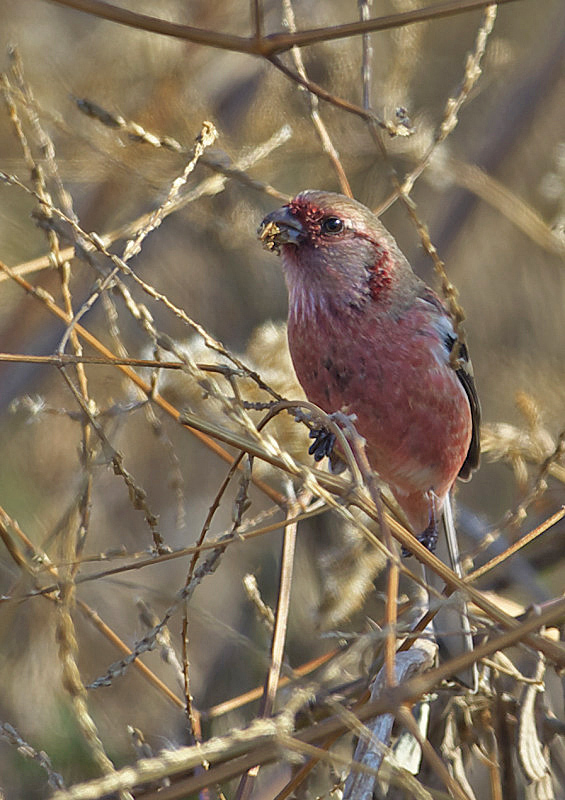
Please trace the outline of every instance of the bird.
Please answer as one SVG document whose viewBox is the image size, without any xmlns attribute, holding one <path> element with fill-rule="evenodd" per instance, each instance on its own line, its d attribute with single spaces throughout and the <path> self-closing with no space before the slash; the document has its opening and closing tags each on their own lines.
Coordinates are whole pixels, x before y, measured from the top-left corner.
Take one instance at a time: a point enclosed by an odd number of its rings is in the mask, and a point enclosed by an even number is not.
<svg viewBox="0 0 565 800">
<path fill-rule="evenodd" d="M 421 543 L 433 551 L 437 544 L 439 523 L 456 479 L 468 480 L 480 461 L 480 407 L 467 348 L 444 301 L 415 273 L 393 237 L 374 213 L 360 202 L 340 194 L 318 190 L 305 190 L 263 219 L 258 232 L 264 246 L 280 255 L 288 294 L 288 343 L 295 371 L 308 399 L 329 414 L 342 410 L 354 417 L 356 430 L 364 438 L 370 466 L 389 487 L 412 530 Z M 334 441 L 321 429 L 310 451 L 318 461 L 329 454 Z"/>
</svg>

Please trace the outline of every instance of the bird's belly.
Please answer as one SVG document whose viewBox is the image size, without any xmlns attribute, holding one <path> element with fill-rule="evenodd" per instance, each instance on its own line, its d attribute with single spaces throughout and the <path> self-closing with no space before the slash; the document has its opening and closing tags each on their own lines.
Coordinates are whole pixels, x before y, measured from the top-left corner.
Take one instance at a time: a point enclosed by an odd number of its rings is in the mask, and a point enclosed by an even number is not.
<svg viewBox="0 0 565 800">
<path fill-rule="evenodd" d="M 441 363 L 427 346 L 407 348 L 393 338 L 381 339 L 377 348 L 361 331 L 351 331 L 345 342 L 333 331 L 318 330 L 318 335 L 299 334 L 289 327 L 289 342 L 297 376 L 310 400 L 329 413 L 340 410 L 356 415 L 356 429 L 366 439 L 368 456 L 373 467 L 387 483 L 403 492 L 427 491 L 431 489 L 442 497 L 454 482 L 468 451 L 472 428 L 470 408 L 464 391 L 455 373 L 447 363 Z"/>
</svg>

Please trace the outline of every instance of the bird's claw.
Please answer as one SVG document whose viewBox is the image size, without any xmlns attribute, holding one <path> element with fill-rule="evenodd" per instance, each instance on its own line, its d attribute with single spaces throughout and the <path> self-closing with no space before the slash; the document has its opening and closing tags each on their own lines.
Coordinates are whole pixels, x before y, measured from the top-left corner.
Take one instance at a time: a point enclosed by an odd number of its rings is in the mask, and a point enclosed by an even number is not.
<svg viewBox="0 0 565 800">
<path fill-rule="evenodd" d="M 434 553 L 438 538 L 438 533 L 435 519 L 433 519 L 428 526 L 421 534 L 416 537 L 419 542 L 431 552 Z M 412 556 L 412 551 L 408 548 L 402 546 L 402 557 L 408 557 Z"/>
<path fill-rule="evenodd" d="M 326 457 L 330 458 L 336 441 L 336 435 L 327 428 L 323 427 L 316 429 L 312 429 L 310 432 L 310 438 L 315 440 L 309 448 L 308 453 L 314 457 L 315 461 L 319 462 Z"/>
</svg>

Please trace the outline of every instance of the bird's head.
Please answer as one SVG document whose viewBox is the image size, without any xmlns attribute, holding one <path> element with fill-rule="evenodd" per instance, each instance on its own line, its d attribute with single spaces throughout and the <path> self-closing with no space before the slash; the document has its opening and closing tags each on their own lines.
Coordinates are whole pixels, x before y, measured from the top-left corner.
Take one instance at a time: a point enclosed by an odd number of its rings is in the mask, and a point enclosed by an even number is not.
<svg viewBox="0 0 565 800">
<path fill-rule="evenodd" d="M 330 302 L 361 308 L 369 301 L 383 301 L 397 271 L 409 267 L 393 238 L 370 210 L 358 202 L 342 195 L 323 191 L 307 190 L 297 195 L 291 202 L 266 216 L 259 229 L 259 238 L 267 249 L 281 254 L 292 307 L 293 303 L 312 305 L 318 299 L 318 305 Z"/>
</svg>

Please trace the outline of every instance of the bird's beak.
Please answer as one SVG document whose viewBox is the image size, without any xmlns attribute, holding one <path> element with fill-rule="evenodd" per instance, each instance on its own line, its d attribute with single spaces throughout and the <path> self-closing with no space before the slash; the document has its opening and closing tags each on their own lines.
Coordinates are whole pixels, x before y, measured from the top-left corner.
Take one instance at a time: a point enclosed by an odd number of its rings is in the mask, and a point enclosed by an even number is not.
<svg viewBox="0 0 565 800">
<path fill-rule="evenodd" d="M 265 248 L 271 251 L 279 252 L 280 246 L 286 244 L 298 245 L 303 238 L 304 234 L 304 229 L 301 223 L 292 215 L 288 206 L 283 206 L 265 217 L 258 229 L 258 235 Z"/>
</svg>

